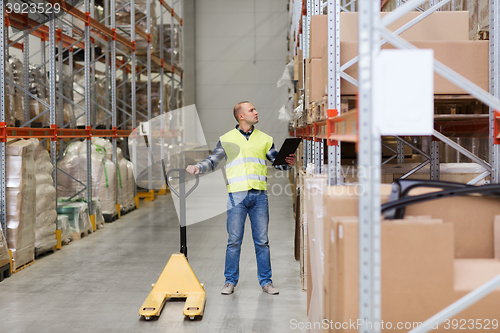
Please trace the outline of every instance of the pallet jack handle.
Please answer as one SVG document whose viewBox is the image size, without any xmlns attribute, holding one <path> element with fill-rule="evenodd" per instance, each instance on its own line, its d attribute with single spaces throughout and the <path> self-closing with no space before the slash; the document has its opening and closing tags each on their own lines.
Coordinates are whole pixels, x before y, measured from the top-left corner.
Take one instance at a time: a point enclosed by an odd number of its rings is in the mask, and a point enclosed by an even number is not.
<svg viewBox="0 0 500 333">
<path fill-rule="evenodd" d="M 180 205 L 180 213 L 179 211 L 180 219 L 180 251 L 187 259 L 187 245 L 186 222 L 186 198 L 195 190 L 199 183 L 199 176 L 195 175 L 196 182 L 193 187 L 186 192 L 186 169 L 172 169 L 168 171 L 165 178 L 167 185 L 174 194 L 179 197 Z M 174 188 L 170 181 L 172 179 L 179 179 L 179 192 Z M 178 177 L 170 177 L 171 172 L 178 172 Z"/>
</svg>

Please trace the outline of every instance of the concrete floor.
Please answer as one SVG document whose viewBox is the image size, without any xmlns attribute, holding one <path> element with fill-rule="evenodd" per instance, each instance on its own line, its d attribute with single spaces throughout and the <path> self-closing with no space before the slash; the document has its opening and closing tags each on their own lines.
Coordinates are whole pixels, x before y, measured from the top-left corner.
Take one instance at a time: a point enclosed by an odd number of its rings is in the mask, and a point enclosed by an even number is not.
<svg viewBox="0 0 500 333">
<path fill-rule="evenodd" d="M 187 227 L 189 263 L 207 291 L 207 302 L 204 316 L 201 320 L 190 321 L 182 316 L 182 302 L 168 302 L 159 320 L 145 321 L 139 317 L 138 312 L 140 307 L 159 276 L 172 253 L 179 251 L 179 225 L 170 194 L 149 203 L 142 201 L 139 209 L 85 238 L 71 243 L 60 251 L 37 260 L 34 265 L 17 273 L 0 283 L 0 332 L 65 332 L 204 332 L 261 332 L 272 333 L 300 331 L 291 327 L 291 321 L 306 322 L 306 293 L 301 291 L 299 275 L 299 263 L 294 260 L 293 253 L 294 224 L 291 206 L 292 198 L 284 194 L 276 196 L 270 192 L 270 242 L 274 284 L 280 291 L 280 295 L 272 296 L 262 292 L 257 280 L 255 255 L 248 220 L 246 227 L 240 263 L 240 281 L 233 295 L 227 296 L 219 294 L 224 282 L 224 260 L 227 237 L 224 214 Z M 276 172 L 275 177 L 270 178 L 270 188 L 277 190 L 289 183 L 286 175 Z"/>
</svg>

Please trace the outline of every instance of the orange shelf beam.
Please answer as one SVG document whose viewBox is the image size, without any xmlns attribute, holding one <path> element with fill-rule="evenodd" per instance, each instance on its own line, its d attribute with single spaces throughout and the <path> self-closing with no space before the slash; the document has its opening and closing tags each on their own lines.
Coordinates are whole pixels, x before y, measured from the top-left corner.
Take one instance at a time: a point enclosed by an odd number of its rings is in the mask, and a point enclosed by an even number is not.
<svg viewBox="0 0 500 333">
<path fill-rule="evenodd" d="M 87 17 L 87 15 L 79 10 L 75 7 L 61 0 L 47 0 L 47 2 L 54 4 L 52 5 L 59 4 L 62 10 L 85 23 L 88 22 L 91 27 L 107 36 L 107 37 L 112 38 L 116 37 L 116 41 L 121 43 L 131 49 L 133 48 L 132 42 L 127 38 L 121 35 L 115 33 L 112 29 L 107 27 L 91 17 Z"/>
<path fill-rule="evenodd" d="M 118 138 L 119 137 L 127 137 L 131 134 L 132 130 L 119 130 L 115 129 L 111 130 L 87 129 L 59 129 L 55 127 L 49 128 L 29 128 L 7 127 L 6 128 L 5 123 L 0 123 L 0 142 L 9 138 L 13 138 L 26 139 L 30 138 L 49 139 L 55 140 L 68 138 L 69 139 L 79 138 L 104 137 Z"/>
</svg>

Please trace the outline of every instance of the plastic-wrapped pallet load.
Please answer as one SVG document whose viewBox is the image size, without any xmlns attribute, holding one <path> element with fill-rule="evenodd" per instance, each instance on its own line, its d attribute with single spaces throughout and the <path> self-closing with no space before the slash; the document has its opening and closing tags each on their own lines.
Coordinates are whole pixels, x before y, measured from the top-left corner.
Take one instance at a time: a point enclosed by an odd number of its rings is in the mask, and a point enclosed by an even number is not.
<svg viewBox="0 0 500 333">
<path fill-rule="evenodd" d="M 127 194 L 129 206 L 127 208 L 128 210 L 137 208 L 136 207 L 135 196 L 135 182 L 133 170 L 133 163 L 127 160 L 128 185 L 128 194 Z"/>
<path fill-rule="evenodd" d="M 31 139 L 35 147 L 34 152 L 36 187 L 35 244 L 35 250 L 38 254 L 54 248 L 58 241 L 55 236 L 57 215 L 56 206 L 56 191 L 53 185 L 53 180 L 52 176 L 53 166 L 50 161 L 50 156 L 46 149 L 35 139 Z"/>
<path fill-rule="evenodd" d="M 34 260 L 35 236 L 35 194 L 35 167 L 33 157 L 34 146 L 32 142 L 28 140 L 22 140 L 12 139 L 7 141 L 6 150 L 6 191 L 7 213 L 7 242 L 9 250 L 12 252 L 13 266 L 14 270 Z"/>
<path fill-rule="evenodd" d="M 93 229 L 90 220 L 88 206 L 86 202 L 64 202 L 58 201 L 57 206 L 57 210 L 59 215 L 64 215 L 68 216 L 69 226 L 71 231 L 73 235 L 73 239 L 79 239 L 85 236 L 90 233 L 92 233 Z"/>
<path fill-rule="evenodd" d="M 127 30 L 130 25 L 131 19 L 130 21 L 131 8 L 128 1 L 120 0 L 115 1 L 116 14 L 115 23 L 116 21 L 117 30 Z M 146 21 L 147 4 L 147 0 L 135 0 L 135 16 L 136 26 L 144 31 L 147 31 L 147 19 Z M 157 26 L 156 17 L 155 4 L 152 0 L 150 3 L 150 14 L 151 20 L 150 24 L 151 42 L 151 46 L 153 50 L 156 48 L 157 38 Z M 136 50 L 138 54 L 145 54 L 148 52 L 147 47 L 147 40 L 136 34 Z"/>
<path fill-rule="evenodd" d="M 92 140 L 92 144 L 97 146 L 98 148 L 99 146 L 105 149 L 105 154 L 107 159 L 111 161 L 113 160 L 113 146 L 111 142 L 109 140 L 97 137 L 93 137 Z"/>
<path fill-rule="evenodd" d="M 6 118 L 7 126 L 11 127 L 15 127 L 15 88 L 12 84 L 6 83 L 5 86 L 5 104 Z M 13 67 L 10 60 L 5 63 L 5 78 L 14 83 Z"/>
<path fill-rule="evenodd" d="M 5 278 L 9 277 L 10 275 L 10 256 L 8 252 L 7 243 L 2 229 L 0 225 L 0 282 Z"/>
<path fill-rule="evenodd" d="M 92 204 L 89 212 L 89 216 L 95 215 L 95 220 L 96 228 L 99 229 L 103 228 L 105 220 L 102 211 L 101 203 L 99 197 L 93 197 L 92 200 Z M 86 198 L 79 197 L 75 197 L 70 199 L 69 197 L 58 197 L 58 202 L 63 203 L 68 203 L 82 202 L 86 203 Z"/>
<path fill-rule="evenodd" d="M 71 241 L 73 240 L 73 236 L 69 223 L 69 219 L 68 215 L 58 215 L 57 218 L 57 229 L 61 230 L 61 239 L 62 243 L 66 245 Z"/>
<path fill-rule="evenodd" d="M 86 142 L 75 142 L 67 148 L 63 158 L 58 164 L 59 169 L 58 174 L 57 192 L 59 197 L 71 197 L 78 193 L 78 196 L 83 197 L 87 196 L 83 185 L 77 182 L 85 184 L 87 180 L 87 167 Z M 115 164 L 106 157 L 106 150 L 102 147 L 92 145 L 91 153 L 92 167 L 92 195 L 100 198 L 103 215 L 117 215 L 115 200 Z M 76 182 L 72 177 L 78 180 Z"/>
<path fill-rule="evenodd" d="M 121 149 L 117 147 L 118 177 L 118 202 L 120 205 L 122 211 L 128 211 L 127 207 L 131 205 L 128 201 L 128 192 L 129 194 L 128 188 L 129 184 L 128 183 L 128 179 L 127 160 L 123 157 L 123 153 Z"/>
<path fill-rule="evenodd" d="M 9 67 L 12 71 L 13 82 L 19 86 L 24 88 L 24 84 L 23 77 L 24 77 L 23 64 L 17 57 L 10 56 L 8 60 L 10 66 Z M 24 119 L 24 93 L 17 87 L 13 86 L 14 93 L 13 97 L 14 103 L 14 110 L 13 114 L 16 122 L 19 123 Z M 9 83 L 5 86 L 11 86 Z"/>
</svg>

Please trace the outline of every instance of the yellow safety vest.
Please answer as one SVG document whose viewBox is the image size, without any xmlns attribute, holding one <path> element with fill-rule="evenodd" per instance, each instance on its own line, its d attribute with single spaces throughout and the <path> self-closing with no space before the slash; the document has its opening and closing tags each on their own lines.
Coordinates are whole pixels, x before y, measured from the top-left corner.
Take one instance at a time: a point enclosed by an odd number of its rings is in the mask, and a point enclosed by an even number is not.
<svg viewBox="0 0 500 333">
<path fill-rule="evenodd" d="M 266 155 L 272 146 L 273 142 L 272 137 L 254 128 L 254 129 L 248 140 L 243 136 L 239 130 L 235 128 L 220 137 L 220 142 L 226 153 L 227 157 L 227 163 L 225 168 L 228 185 L 228 193 L 251 190 L 249 189 L 267 190 L 267 178 Z"/>
</svg>

